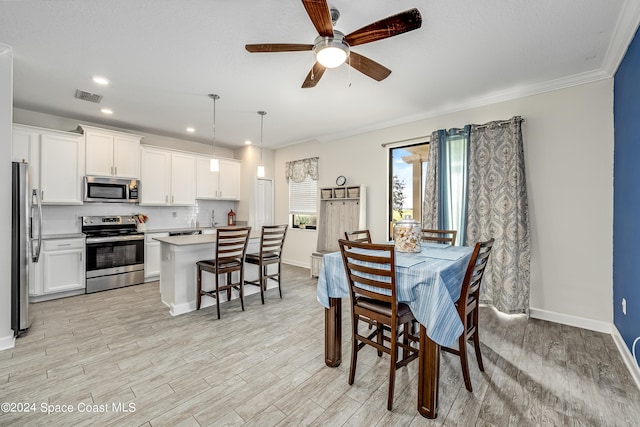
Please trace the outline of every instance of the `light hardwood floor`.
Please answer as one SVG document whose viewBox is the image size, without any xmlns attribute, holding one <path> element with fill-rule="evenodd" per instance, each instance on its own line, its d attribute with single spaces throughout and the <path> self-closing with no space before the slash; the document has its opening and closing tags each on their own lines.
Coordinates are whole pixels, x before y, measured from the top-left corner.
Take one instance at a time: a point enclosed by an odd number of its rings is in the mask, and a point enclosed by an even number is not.
<svg viewBox="0 0 640 427">
<path fill-rule="evenodd" d="M 389 357 L 378 358 L 373 348 L 361 351 L 354 386 L 347 385 L 350 348 L 350 316 L 347 302 L 343 300 L 343 364 L 336 369 L 324 366 L 323 309 L 315 297 L 315 281 L 306 269 L 284 265 L 283 299 L 279 300 L 276 289 L 267 291 L 265 306 L 257 293 L 246 298 L 246 312 L 241 312 L 238 300 L 222 304 L 222 319 L 217 321 L 215 306 L 173 318 L 160 300 L 157 282 L 122 289 L 40 303 L 32 305 L 33 324 L 29 334 L 17 340 L 15 349 L 0 351 L 0 402 L 35 403 L 35 413 L 0 413 L 0 426 L 81 425 L 174 426 L 223 425 L 411 426 L 426 425 L 528 426 L 533 425 L 623 426 L 640 424 L 640 394 L 609 335 L 526 318 L 503 316 L 488 308 L 481 309 L 481 340 L 486 372 L 480 373 L 471 348 L 470 363 L 474 393 L 465 391 L 458 358 L 443 352 L 441 359 L 440 402 L 438 419 L 430 421 L 417 414 L 417 362 L 398 370 L 393 412 L 386 411 Z M 43 405 L 71 405 L 73 413 L 42 413 Z M 111 404 L 120 404 L 136 411 L 122 412 Z M 83 408 L 105 409 L 109 412 L 80 412 Z M 54 412 L 63 408 L 50 406 Z"/>
</svg>

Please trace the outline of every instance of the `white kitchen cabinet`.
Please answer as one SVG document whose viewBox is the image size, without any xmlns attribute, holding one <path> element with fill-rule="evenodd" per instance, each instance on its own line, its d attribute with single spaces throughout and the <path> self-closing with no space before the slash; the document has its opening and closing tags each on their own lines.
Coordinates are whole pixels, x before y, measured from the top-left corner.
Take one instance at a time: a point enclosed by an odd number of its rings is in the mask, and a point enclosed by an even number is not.
<svg viewBox="0 0 640 427">
<path fill-rule="evenodd" d="M 85 147 L 84 138 L 77 134 L 57 132 L 58 133 L 40 133 L 40 183 L 41 199 L 43 204 L 78 205 L 83 204 L 82 189 L 82 180 L 85 173 Z"/>
<path fill-rule="evenodd" d="M 24 162 L 28 163 L 29 181 L 29 195 L 32 189 L 39 189 L 40 150 L 39 149 L 41 129 L 29 126 L 13 124 L 12 147 L 12 161 L 19 162 Z"/>
<path fill-rule="evenodd" d="M 168 205 L 171 183 L 171 153 L 164 151 L 146 147 L 142 147 L 140 151 L 140 166 L 141 171 L 140 186 L 140 205 Z"/>
<path fill-rule="evenodd" d="M 84 142 L 79 134 L 18 124 L 14 124 L 12 142 L 12 160 L 29 163 L 29 185 L 31 189 L 37 189 L 44 204 L 66 204 L 71 205 L 82 204 L 82 178 L 84 174 Z"/>
<path fill-rule="evenodd" d="M 86 175 L 109 176 L 127 178 L 140 178 L 140 146 L 141 136 L 108 130 L 82 125 L 78 126 L 84 131 L 84 135 L 86 147 Z"/>
<path fill-rule="evenodd" d="M 203 157 L 197 157 L 197 172 L 196 195 L 196 199 L 229 200 L 240 200 L 240 185 L 241 165 L 239 161 L 228 159 L 219 159 L 219 172 L 210 172 L 210 159 Z"/>
<path fill-rule="evenodd" d="M 194 155 L 178 153 L 171 153 L 171 196 L 170 203 L 173 205 L 194 205 L 196 197 L 196 159 Z"/>
<path fill-rule="evenodd" d="M 85 291 L 85 238 L 68 238 L 66 239 L 43 240 L 39 262 L 33 265 L 36 271 L 34 284 L 30 289 L 30 296 L 35 297 L 74 291 Z"/>
<path fill-rule="evenodd" d="M 159 206 L 180 205 L 187 206 L 195 204 L 196 170 L 196 157 L 190 154 L 147 147 L 142 147 L 141 152 L 141 190 L 140 205 Z"/>
<path fill-rule="evenodd" d="M 145 242 L 144 265 L 145 282 L 151 281 L 159 279 L 160 273 L 160 264 L 161 260 L 160 249 L 160 242 L 153 239 L 157 237 L 167 237 L 170 233 L 163 232 L 161 233 L 145 233 Z"/>
</svg>

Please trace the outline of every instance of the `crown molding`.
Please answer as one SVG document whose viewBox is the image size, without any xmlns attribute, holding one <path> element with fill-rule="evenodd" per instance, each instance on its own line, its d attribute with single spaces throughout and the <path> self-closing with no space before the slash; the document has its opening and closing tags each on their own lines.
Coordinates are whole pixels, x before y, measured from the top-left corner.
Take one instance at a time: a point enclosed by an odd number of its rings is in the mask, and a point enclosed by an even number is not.
<svg viewBox="0 0 640 427">
<path fill-rule="evenodd" d="M 629 45 L 634 37 L 640 23 L 640 0 L 626 0 L 622 7 L 611 38 L 603 63 L 602 68 L 608 72 L 613 77 L 624 56 Z"/>
<path fill-rule="evenodd" d="M 345 132 L 326 134 L 315 138 L 319 142 L 326 142 L 402 125 L 422 120 L 430 119 L 444 115 L 495 104 L 562 89 L 612 78 L 612 74 L 604 70 L 600 69 L 551 80 L 526 86 L 516 86 L 508 89 L 490 93 L 458 103 L 448 105 L 417 114 L 389 121 L 379 122 L 369 126 L 362 127 Z M 299 141 L 288 145 L 293 145 L 307 141 Z"/>
</svg>

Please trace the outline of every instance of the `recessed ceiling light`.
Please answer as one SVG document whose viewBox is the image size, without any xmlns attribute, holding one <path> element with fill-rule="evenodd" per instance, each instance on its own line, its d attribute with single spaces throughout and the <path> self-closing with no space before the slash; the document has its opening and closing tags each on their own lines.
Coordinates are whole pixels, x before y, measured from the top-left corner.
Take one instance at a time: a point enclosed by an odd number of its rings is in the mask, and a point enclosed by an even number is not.
<svg viewBox="0 0 640 427">
<path fill-rule="evenodd" d="M 109 84 L 109 80 L 103 77 L 99 76 L 94 76 L 93 79 L 94 82 L 101 85 L 107 85 Z"/>
<path fill-rule="evenodd" d="M 101 112 L 105 114 L 109 114 L 109 115 L 113 114 L 113 111 L 110 109 L 104 108 L 100 110 L 102 111 Z"/>
<path fill-rule="evenodd" d="M 245 145 L 250 145 L 253 143 L 249 140 L 246 140 L 245 143 Z"/>
<path fill-rule="evenodd" d="M 188 127 L 187 126 L 186 131 L 191 133 L 195 132 L 195 129 L 192 127 Z"/>
</svg>

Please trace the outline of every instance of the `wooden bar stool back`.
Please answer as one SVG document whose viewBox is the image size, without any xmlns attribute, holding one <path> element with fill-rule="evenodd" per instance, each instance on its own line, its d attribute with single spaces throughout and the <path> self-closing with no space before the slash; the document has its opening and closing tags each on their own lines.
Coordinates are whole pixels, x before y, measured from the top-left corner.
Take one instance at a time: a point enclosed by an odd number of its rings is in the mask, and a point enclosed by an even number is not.
<svg viewBox="0 0 640 427">
<path fill-rule="evenodd" d="M 216 259 L 197 261 L 197 280 L 196 309 L 200 310 L 201 298 L 205 295 L 215 298 L 216 302 L 218 319 L 220 319 L 220 306 L 219 295 L 221 291 L 227 291 L 227 301 L 231 300 L 231 290 L 234 289 L 239 293 L 242 311 L 244 311 L 244 263 L 251 227 L 222 227 L 216 229 Z M 214 274 L 215 278 L 215 290 L 207 291 L 202 289 L 202 270 Z M 220 275 L 226 275 L 226 280 L 222 285 L 220 282 Z M 238 281 L 233 280 L 233 272 L 238 272 Z"/>
<path fill-rule="evenodd" d="M 246 255 L 246 262 L 258 266 L 259 272 L 258 280 L 254 281 L 245 281 L 245 284 L 255 285 L 260 287 L 260 291 L 262 304 L 264 304 L 264 293 L 267 289 L 267 285 L 269 278 L 277 283 L 280 297 L 282 299 L 281 276 L 281 256 L 288 225 L 274 225 L 272 226 L 263 226 L 261 234 L 260 249 L 259 253 L 250 253 Z M 268 269 L 271 264 L 276 264 L 276 271 L 270 274 Z"/>
</svg>

